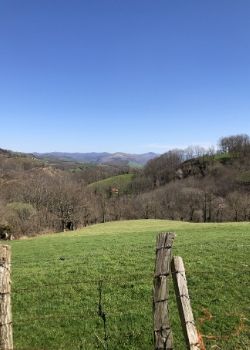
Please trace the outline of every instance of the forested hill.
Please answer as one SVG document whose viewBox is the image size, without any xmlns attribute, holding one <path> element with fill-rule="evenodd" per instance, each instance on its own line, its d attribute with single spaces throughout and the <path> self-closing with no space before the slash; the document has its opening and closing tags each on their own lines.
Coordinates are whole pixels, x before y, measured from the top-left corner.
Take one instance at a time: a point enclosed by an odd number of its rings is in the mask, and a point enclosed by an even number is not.
<svg viewBox="0 0 250 350">
<path fill-rule="evenodd" d="M 184 151 L 176 150 L 168 152 L 156 159 L 150 161 L 145 167 L 141 175 L 134 180 L 134 192 L 137 192 L 139 201 L 143 203 L 144 211 L 144 217 L 152 217 L 206 222 L 215 221 L 239 221 L 243 220 L 248 221 L 250 218 L 250 139 L 248 135 L 237 135 L 223 138 L 219 141 L 219 146 L 217 151 L 212 150 L 206 151 L 199 148 L 190 148 Z"/>
<path fill-rule="evenodd" d="M 223 138 L 219 141 L 218 150 L 204 150 L 199 147 L 190 147 L 185 150 L 173 150 L 151 160 L 142 168 L 132 168 L 126 165 L 108 164 L 103 165 L 85 164 L 70 160 L 51 159 L 44 160 L 32 155 L 27 155 L 4 150 L 0 150 L 0 235 L 11 233 L 16 237 L 44 232 L 71 230 L 94 223 L 126 219 L 146 219 L 153 218 L 201 222 L 250 221 L 250 140 L 248 135 L 237 135 Z"/>
</svg>

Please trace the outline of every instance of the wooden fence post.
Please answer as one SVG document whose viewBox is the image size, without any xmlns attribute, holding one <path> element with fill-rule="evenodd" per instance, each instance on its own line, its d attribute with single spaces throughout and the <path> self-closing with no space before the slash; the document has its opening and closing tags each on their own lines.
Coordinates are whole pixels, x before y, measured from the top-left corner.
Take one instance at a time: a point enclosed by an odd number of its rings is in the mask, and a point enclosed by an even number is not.
<svg viewBox="0 0 250 350">
<path fill-rule="evenodd" d="M 169 317 L 168 303 L 169 291 L 169 287 L 168 283 L 169 277 L 171 273 L 171 250 L 175 234 L 170 232 L 168 233 L 162 233 L 158 235 L 156 245 L 156 257 L 155 268 L 154 281 L 153 302 L 154 324 L 154 342 L 155 350 L 173 350 L 173 337 Z"/>
<path fill-rule="evenodd" d="M 200 342 L 197 330 L 196 329 L 190 301 L 187 284 L 184 265 L 183 261 L 181 257 L 174 256 L 172 260 L 171 266 L 173 279 L 179 314 L 182 326 L 187 348 L 189 350 L 200 350 Z"/>
<path fill-rule="evenodd" d="M 12 320 L 11 307 L 11 287 L 10 274 L 11 254 L 11 250 L 10 246 L 6 245 L 0 245 L 0 350 L 12 350 L 13 348 Z"/>
</svg>

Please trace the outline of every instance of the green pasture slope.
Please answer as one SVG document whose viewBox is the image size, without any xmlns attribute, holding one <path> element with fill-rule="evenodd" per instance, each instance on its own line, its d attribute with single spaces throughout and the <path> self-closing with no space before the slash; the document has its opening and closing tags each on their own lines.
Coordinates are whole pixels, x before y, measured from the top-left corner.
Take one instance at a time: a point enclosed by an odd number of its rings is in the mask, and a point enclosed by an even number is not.
<svg viewBox="0 0 250 350">
<path fill-rule="evenodd" d="M 152 281 L 155 253 L 155 239 L 158 232 L 165 231 L 175 231 L 177 235 L 174 244 L 174 254 L 184 258 L 193 310 L 199 331 L 203 334 L 206 349 L 219 349 L 230 350 L 250 349 L 249 325 L 250 267 L 250 223 L 198 224 L 158 220 L 139 220 L 133 221 L 115 222 L 95 225 L 78 231 L 65 233 L 41 236 L 36 238 L 11 242 L 13 259 L 12 274 L 14 336 L 15 350 L 49 349 L 54 350 L 106 349 L 113 350 L 121 349 L 146 350 L 152 349 Z M 176 350 L 185 349 L 180 329 L 173 289 L 171 285 L 170 298 L 170 305 Z M 98 314 L 98 282 L 102 280 L 103 306 L 106 318 L 107 341 L 105 341 L 103 321 Z"/>
<path fill-rule="evenodd" d="M 106 179 L 95 182 L 88 185 L 88 188 L 101 193 L 104 193 L 108 191 L 112 188 L 116 188 L 120 191 L 118 192 L 124 194 L 129 191 L 129 186 L 131 183 L 134 174 L 124 174 L 115 176 Z"/>
</svg>

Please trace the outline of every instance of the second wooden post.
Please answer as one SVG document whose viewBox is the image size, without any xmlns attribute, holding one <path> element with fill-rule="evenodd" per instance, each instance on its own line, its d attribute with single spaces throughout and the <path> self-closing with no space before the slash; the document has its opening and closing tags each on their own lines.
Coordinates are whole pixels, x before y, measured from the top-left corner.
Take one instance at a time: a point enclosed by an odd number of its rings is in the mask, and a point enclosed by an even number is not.
<svg viewBox="0 0 250 350">
<path fill-rule="evenodd" d="M 184 265 L 182 258 L 175 256 L 172 261 L 171 266 L 177 302 L 179 313 L 184 335 L 186 341 L 186 345 L 188 350 L 201 350 L 201 345 L 197 330 L 195 324 L 188 291 L 187 282 Z"/>
</svg>

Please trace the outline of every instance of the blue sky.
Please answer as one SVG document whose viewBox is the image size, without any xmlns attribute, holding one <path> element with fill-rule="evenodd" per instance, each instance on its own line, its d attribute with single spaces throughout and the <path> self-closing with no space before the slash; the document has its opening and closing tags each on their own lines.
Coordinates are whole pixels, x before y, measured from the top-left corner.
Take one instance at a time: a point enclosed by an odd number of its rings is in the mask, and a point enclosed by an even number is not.
<svg viewBox="0 0 250 350">
<path fill-rule="evenodd" d="M 172 148 L 198 144 L 206 146 L 216 143 L 219 137 L 238 133 L 250 133 L 250 0 L 244 0 L 97 0 L 0 0 L 0 147 L 24 152 L 70 151 L 86 152 L 93 151 L 120 151 L 138 153 L 153 151 L 160 153 Z"/>
</svg>

